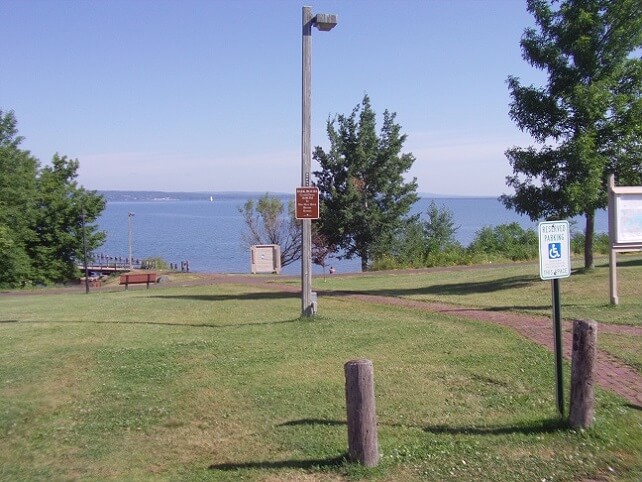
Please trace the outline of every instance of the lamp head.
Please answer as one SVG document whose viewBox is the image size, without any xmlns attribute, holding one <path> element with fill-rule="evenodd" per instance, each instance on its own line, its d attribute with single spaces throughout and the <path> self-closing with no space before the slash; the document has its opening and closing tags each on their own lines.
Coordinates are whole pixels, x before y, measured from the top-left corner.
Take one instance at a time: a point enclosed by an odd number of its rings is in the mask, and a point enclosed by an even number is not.
<svg viewBox="0 0 642 482">
<path fill-rule="evenodd" d="M 329 31 L 336 26 L 338 22 L 337 15 L 333 14 L 316 14 L 313 20 L 313 25 L 315 25 L 318 30 L 323 31 Z"/>
</svg>

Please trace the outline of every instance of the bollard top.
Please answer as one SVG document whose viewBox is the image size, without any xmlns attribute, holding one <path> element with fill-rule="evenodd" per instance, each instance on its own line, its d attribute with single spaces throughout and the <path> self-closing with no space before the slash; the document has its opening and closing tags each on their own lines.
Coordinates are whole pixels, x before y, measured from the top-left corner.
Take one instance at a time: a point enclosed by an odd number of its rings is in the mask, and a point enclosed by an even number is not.
<svg viewBox="0 0 642 482">
<path fill-rule="evenodd" d="M 346 362 L 344 366 L 353 365 L 372 365 L 372 361 L 364 358 L 360 358 L 362 359 L 356 359 Z"/>
</svg>

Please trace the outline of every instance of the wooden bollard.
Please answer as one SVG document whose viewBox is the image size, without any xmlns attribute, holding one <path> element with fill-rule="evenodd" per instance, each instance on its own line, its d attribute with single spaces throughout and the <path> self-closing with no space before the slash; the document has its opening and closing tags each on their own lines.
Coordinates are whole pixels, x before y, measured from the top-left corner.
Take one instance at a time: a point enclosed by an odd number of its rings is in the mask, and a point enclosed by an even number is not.
<svg viewBox="0 0 642 482">
<path fill-rule="evenodd" d="M 597 325 L 596 321 L 575 320 L 573 324 L 573 336 L 571 378 L 571 391 L 569 425 L 573 428 L 588 428 L 593 424 L 594 414 L 594 386 L 595 380 L 594 371 L 597 347 Z"/>
<path fill-rule="evenodd" d="M 375 401 L 373 367 L 372 362 L 366 359 L 359 359 L 346 362 L 344 366 L 346 382 L 346 399 L 348 434 L 348 453 L 351 460 L 356 461 L 367 467 L 375 467 L 379 461 L 379 453 Z"/>
</svg>

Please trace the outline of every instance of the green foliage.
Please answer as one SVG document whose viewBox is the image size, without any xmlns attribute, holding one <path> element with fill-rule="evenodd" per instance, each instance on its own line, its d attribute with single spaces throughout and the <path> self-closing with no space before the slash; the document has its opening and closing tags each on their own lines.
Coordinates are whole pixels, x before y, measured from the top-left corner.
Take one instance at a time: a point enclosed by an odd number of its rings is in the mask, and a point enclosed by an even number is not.
<svg viewBox="0 0 642 482">
<path fill-rule="evenodd" d="M 419 216 L 414 216 L 406 220 L 396 234 L 392 244 L 387 251 L 376 257 L 372 267 L 374 270 L 387 269 L 433 267 L 465 263 L 469 260 L 463 248 L 455 239 L 455 235 L 458 228 L 455 224 L 452 213 L 445 206 L 439 207 L 433 200 L 426 211 L 426 220 L 422 220 Z"/>
<path fill-rule="evenodd" d="M 411 207 L 417 199 L 416 191 L 417 181 L 405 182 L 403 176 L 411 167 L 415 159 L 411 153 L 400 153 L 407 136 L 400 133 L 401 127 L 395 122 L 396 114 L 386 110 L 383 115 L 383 124 L 378 136 L 376 130 L 376 117 L 367 94 L 349 116 L 340 115 L 326 124 L 331 148 L 326 152 L 320 146 L 315 149 L 314 158 L 322 166 L 315 174 L 320 192 L 321 214 L 319 229 L 330 245 L 342 249 L 346 258 L 360 257 L 363 271 L 368 269 L 370 261 L 388 251 L 396 232 L 400 229 Z"/>
<path fill-rule="evenodd" d="M 593 252 L 605 255 L 609 253 L 610 245 L 609 235 L 606 233 L 599 233 L 595 235 L 593 242 Z M 574 254 L 580 254 L 584 252 L 586 236 L 581 232 L 576 232 L 572 234 L 571 243 L 571 249 Z"/>
<path fill-rule="evenodd" d="M 301 258 L 301 223 L 295 217 L 293 200 L 289 200 L 287 208 L 279 198 L 267 193 L 257 200 L 249 199 L 239 210 L 245 220 L 246 231 L 242 236 L 242 241 L 248 248 L 254 245 L 276 244 L 280 246 L 281 254 L 281 266 L 285 267 Z"/>
<path fill-rule="evenodd" d="M 511 97 L 510 116 L 520 129 L 529 133 L 538 145 L 525 148 L 513 147 L 505 153 L 513 169 L 513 175 L 507 178 L 507 184 L 515 190 L 514 194 L 501 197 L 505 205 L 529 216 L 534 220 L 545 218 L 566 218 L 578 215 L 586 216 L 585 268 L 592 267 L 593 259 L 591 251 L 595 210 L 606 207 L 608 176 L 615 173 L 619 184 L 642 185 L 642 143 L 642 59 L 638 53 L 642 43 L 642 3 L 637 0 L 565 0 L 552 3 L 544 0 L 528 0 L 528 9 L 534 16 L 537 28 L 525 29 L 521 44 L 524 59 L 536 68 L 547 71 L 548 81 L 546 87 L 523 86 L 517 77 L 509 77 L 508 82 Z"/>
<path fill-rule="evenodd" d="M 501 258 L 517 261 L 534 259 L 538 257 L 538 236 L 535 230 L 531 229 L 526 230 L 517 223 L 512 223 L 508 224 L 504 224 L 493 227 L 489 226 L 483 228 L 477 232 L 475 237 L 468 250 L 476 255 L 482 254 L 490 259 Z"/>
<path fill-rule="evenodd" d="M 75 180 L 79 163 L 64 156 L 54 155 L 51 165 L 40 168 L 38 160 L 18 147 L 22 138 L 17 136 L 16 120 L 12 112 L 5 114 L 0 110 L 0 201 L 0 264 L 0 286 L 13 287 L 66 281 L 77 276 L 76 261 L 82 257 L 82 236 L 83 212 L 88 251 L 94 250 L 104 242 L 105 234 L 97 231 L 96 220 L 105 207 L 105 200 L 95 193 L 78 186 Z"/>
</svg>

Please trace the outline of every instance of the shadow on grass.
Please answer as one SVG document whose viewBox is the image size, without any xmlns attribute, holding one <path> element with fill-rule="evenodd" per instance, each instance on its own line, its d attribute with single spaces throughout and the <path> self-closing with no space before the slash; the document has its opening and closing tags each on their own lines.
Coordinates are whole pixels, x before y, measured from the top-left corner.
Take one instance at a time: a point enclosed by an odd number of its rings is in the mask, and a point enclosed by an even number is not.
<svg viewBox="0 0 642 482">
<path fill-rule="evenodd" d="M 247 326 L 260 326 L 279 325 L 281 324 L 310 321 L 300 317 L 291 319 L 266 322 L 235 323 L 225 324 L 191 323 L 143 321 L 107 321 L 85 320 L 32 320 L 19 322 L 24 324 L 53 323 L 51 324 L 62 323 L 76 324 L 91 323 L 97 325 L 144 325 L 157 326 L 180 327 L 210 328 L 214 329 L 229 328 L 231 327 L 236 328 Z M 8 322 L 18 322 L 18 320 L 11 320 Z M 0 323 L 7 323 L 1 321 Z"/>
<path fill-rule="evenodd" d="M 452 435 L 485 435 L 492 436 L 518 433 L 528 435 L 535 435 L 545 433 L 550 433 L 568 429 L 568 425 L 565 420 L 557 419 L 546 419 L 527 424 L 506 426 L 476 427 L 454 427 L 443 425 L 420 427 L 425 433 Z M 348 459 L 347 453 L 338 457 L 322 459 L 298 460 L 266 461 L 214 464 L 209 466 L 209 470 L 232 471 L 247 469 L 295 469 L 318 470 L 337 468 L 344 465 Z M 322 419 L 302 419 L 281 423 L 279 427 L 287 426 L 316 425 L 332 426 L 347 425 L 345 421 Z M 383 423 L 382 425 L 393 427 L 408 427 L 408 425 L 390 424 Z"/>
<path fill-rule="evenodd" d="M 551 305 L 509 305 L 505 306 L 499 306 L 480 308 L 480 310 L 484 311 L 495 312 L 518 311 L 526 311 L 551 310 Z M 565 304 L 566 308 L 567 307 L 572 305 Z"/>
<path fill-rule="evenodd" d="M 281 291 L 265 291 L 267 292 L 243 293 L 236 295 L 222 295 L 218 294 L 204 295 L 193 295 L 189 294 L 177 295 L 155 295 L 149 297 L 151 298 L 185 300 L 210 302 L 217 301 L 238 301 L 261 300 L 268 300 L 285 299 L 298 298 L 301 296 L 299 292 Z"/>
<path fill-rule="evenodd" d="M 540 280 L 533 276 L 515 276 L 501 279 L 478 282 L 468 282 L 445 284 L 438 284 L 418 288 L 404 289 L 378 289 L 366 290 L 323 292 L 325 296 L 340 295 L 367 294 L 371 295 L 390 296 L 400 297 L 405 296 L 438 295 L 464 295 L 474 293 L 492 293 L 507 290 L 531 286 Z"/>
<path fill-rule="evenodd" d="M 232 463 L 214 464 L 207 467 L 211 470 L 228 471 L 233 471 L 245 469 L 296 469 L 317 470 L 337 468 L 343 466 L 348 457 L 346 452 L 346 454 L 338 457 L 322 459 L 296 460 L 270 461 L 265 461 L 238 463 Z"/>
<path fill-rule="evenodd" d="M 424 431 L 428 433 L 435 434 L 462 435 L 494 435 L 517 434 L 532 435 L 544 433 L 550 433 L 568 429 L 568 424 L 566 420 L 556 419 L 547 419 L 527 424 L 520 425 L 479 427 L 455 427 L 443 425 L 439 425 L 424 427 Z"/>
<path fill-rule="evenodd" d="M 638 267 L 642 266 L 642 258 L 632 259 L 625 259 L 627 260 L 622 259 L 622 254 L 618 255 L 617 267 Z M 596 264 L 596 267 L 605 268 L 609 268 L 609 261 L 604 263 Z"/>
<path fill-rule="evenodd" d="M 337 420 L 319 419 L 303 419 L 299 420 L 295 420 L 282 423 L 277 426 L 280 427 L 291 426 L 312 425 L 335 426 L 347 425 L 346 421 Z"/>
<path fill-rule="evenodd" d="M 461 435 L 461 434 L 474 435 L 498 435 L 519 433 L 529 435 L 554 432 L 567 429 L 569 427 L 567 421 L 559 418 L 550 418 L 528 423 L 503 426 L 473 427 L 463 426 L 459 427 L 446 425 L 424 426 L 414 426 L 414 428 L 418 428 L 427 433 L 436 434 Z M 309 426 L 315 425 L 328 426 L 347 426 L 347 421 L 326 419 L 315 419 L 311 418 L 307 419 L 294 420 L 282 423 L 278 427 L 300 426 L 304 425 Z M 392 423 L 379 422 L 378 426 L 384 426 L 396 428 L 401 427 L 405 428 L 412 427 L 412 425 Z"/>
</svg>

